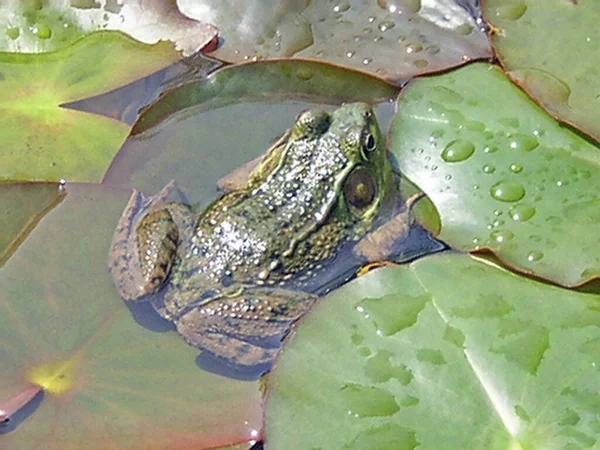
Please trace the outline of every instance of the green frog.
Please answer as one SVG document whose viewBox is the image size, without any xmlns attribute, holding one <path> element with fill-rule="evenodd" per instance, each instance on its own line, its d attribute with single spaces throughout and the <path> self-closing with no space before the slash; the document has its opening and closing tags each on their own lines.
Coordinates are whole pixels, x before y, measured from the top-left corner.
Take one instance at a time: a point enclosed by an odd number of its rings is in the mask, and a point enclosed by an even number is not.
<svg viewBox="0 0 600 450">
<path fill-rule="evenodd" d="M 109 257 L 109 268 L 115 284 L 124 300 L 133 302 L 150 300 L 155 310 L 164 318 L 172 321 L 183 338 L 190 344 L 235 365 L 252 366 L 271 363 L 276 354 L 281 340 L 292 324 L 309 309 L 331 280 L 340 275 L 358 243 L 373 230 L 382 211 L 390 211 L 395 198 L 396 184 L 382 134 L 371 107 L 363 103 L 345 104 L 332 113 L 317 109 L 302 112 L 293 125 L 265 155 L 243 185 L 225 194 L 199 214 L 186 204 L 167 200 L 177 188 L 171 183 L 155 196 L 147 198 L 135 190 L 116 228 Z"/>
</svg>

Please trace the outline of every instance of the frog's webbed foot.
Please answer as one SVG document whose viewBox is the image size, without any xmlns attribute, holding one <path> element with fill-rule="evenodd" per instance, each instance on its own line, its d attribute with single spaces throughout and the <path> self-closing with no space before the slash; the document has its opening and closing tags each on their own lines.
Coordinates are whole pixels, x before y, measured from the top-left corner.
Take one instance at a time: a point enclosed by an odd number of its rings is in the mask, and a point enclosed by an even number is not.
<svg viewBox="0 0 600 450">
<path fill-rule="evenodd" d="M 246 290 L 236 297 L 228 298 L 220 298 L 196 307 L 185 314 L 176 321 L 178 331 L 189 344 L 206 351 L 234 366 L 254 366 L 270 364 L 278 352 L 283 338 L 293 323 L 312 306 L 317 297 L 306 293 L 280 289 L 252 288 Z"/>
<path fill-rule="evenodd" d="M 166 203 L 167 199 L 176 194 L 183 197 L 174 182 L 170 182 L 157 195 L 146 198 L 137 189 L 133 192 L 120 219 L 112 240 L 108 261 L 111 276 L 122 298 L 128 301 L 144 300 L 144 297 L 157 291 L 167 277 L 174 261 L 179 237 L 178 229 L 191 215 L 188 205 L 180 203 Z"/>
<path fill-rule="evenodd" d="M 354 249 L 356 256 L 366 259 L 369 262 L 376 262 L 389 260 L 394 250 L 394 244 L 401 241 L 407 237 L 413 222 L 412 209 L 417 202 L 426 196 L 423 192 L 419 192 L 408 198 L 404 203 L 404 207 L 395 216 L 375 230 L 367 235 L 358 242 Z"/>
</svg>

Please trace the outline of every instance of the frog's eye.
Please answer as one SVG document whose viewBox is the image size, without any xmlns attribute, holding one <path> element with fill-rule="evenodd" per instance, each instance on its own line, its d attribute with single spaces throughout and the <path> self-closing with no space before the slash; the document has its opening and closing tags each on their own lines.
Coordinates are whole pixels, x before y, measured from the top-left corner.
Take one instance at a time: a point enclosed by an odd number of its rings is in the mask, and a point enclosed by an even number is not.
<svg viewBox="0 0 600 450">
<path fill-rule="evenodd" d="M 367 152 L 371 152 L 375 150 L 376 146 L 376 142 L 375 137 L 370 133 L 368 133 L 364 136 L 363 141 L 363 147 Z"/>
<path fill-rule="evenodd" d="M 375 199 L 377 192 L 377 184 L 373 173 L 368 169 L 364 167 L 356 167 L 349 175 L 344 186 L 344 194 L 347 201 L 353 208 L 362 209 L 371 205 Z"/>
</svg>

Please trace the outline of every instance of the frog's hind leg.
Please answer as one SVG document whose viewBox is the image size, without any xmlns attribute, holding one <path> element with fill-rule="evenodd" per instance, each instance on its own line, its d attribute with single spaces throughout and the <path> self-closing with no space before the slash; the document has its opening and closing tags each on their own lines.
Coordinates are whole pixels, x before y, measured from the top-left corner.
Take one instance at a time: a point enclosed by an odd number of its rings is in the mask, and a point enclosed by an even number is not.
<svg viewBox="0 0 600 450">
<path fill-rule="evenodd" d="M 179 232 L 192 219 L 189 207 L 182 203 L 166 203 L 166 199 L 180 192 L 172 181 L 156 195 L 146 198 L 139 192 L 135 190 L 129 200 L 114 234 L 109 255 L 109 270 L 122 298 L 128 301 L 145 300 L 146 296 L 158 291 L 169 274 L 176 255 L 177 245 L 180 239 Z"/>
<path fill-rule="evenodd" d="M 310 308 L 317 297 L 306 293 L 281 289 L 253 288 L 236 297 L 216 299 L 204 305 L 197 306 L 180 317 L 176 322 L 178 331 L 189 344 L 211 353 L 231 365 L 248 367 L 271 364 L 278 352 L 282 341 L 292 324 Z"/>
</svg>

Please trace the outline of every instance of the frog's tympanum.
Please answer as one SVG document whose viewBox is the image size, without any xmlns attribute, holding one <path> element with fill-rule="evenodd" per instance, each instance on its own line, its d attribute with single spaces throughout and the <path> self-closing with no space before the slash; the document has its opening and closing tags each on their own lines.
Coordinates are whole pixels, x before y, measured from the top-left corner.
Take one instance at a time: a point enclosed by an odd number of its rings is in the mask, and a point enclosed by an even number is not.
<svg viewBox="0 0 600 450">
<path fill-rule="evenodd" d="M 393 201 L 395 184 L 383 137 L 371 108 L 367 104 L 357 103 L 343 106 L 331 113 L 320 110 L 310 110 L 299 115 L 293 127 L 272 147 L 249 177 L 246 185 L 226 194 L 200 213 L 196 213 L 186 204 L 165 201 L 175 188 L 172 182 L 154 197 L 146 198 L 134 191 L 115 233 L 109 257 L 110 272 L 121 295 L 126 301 L 150 300 L 159 314 L 172 322 L 188 343 L 237 365 L 250 366 L 270 363 L 278 350 L 278 345 L 292 323 L 308 310 L 332 279 L 340 276 L 357 243 L 373 229 L 379 212 Z"/>
</svg>

